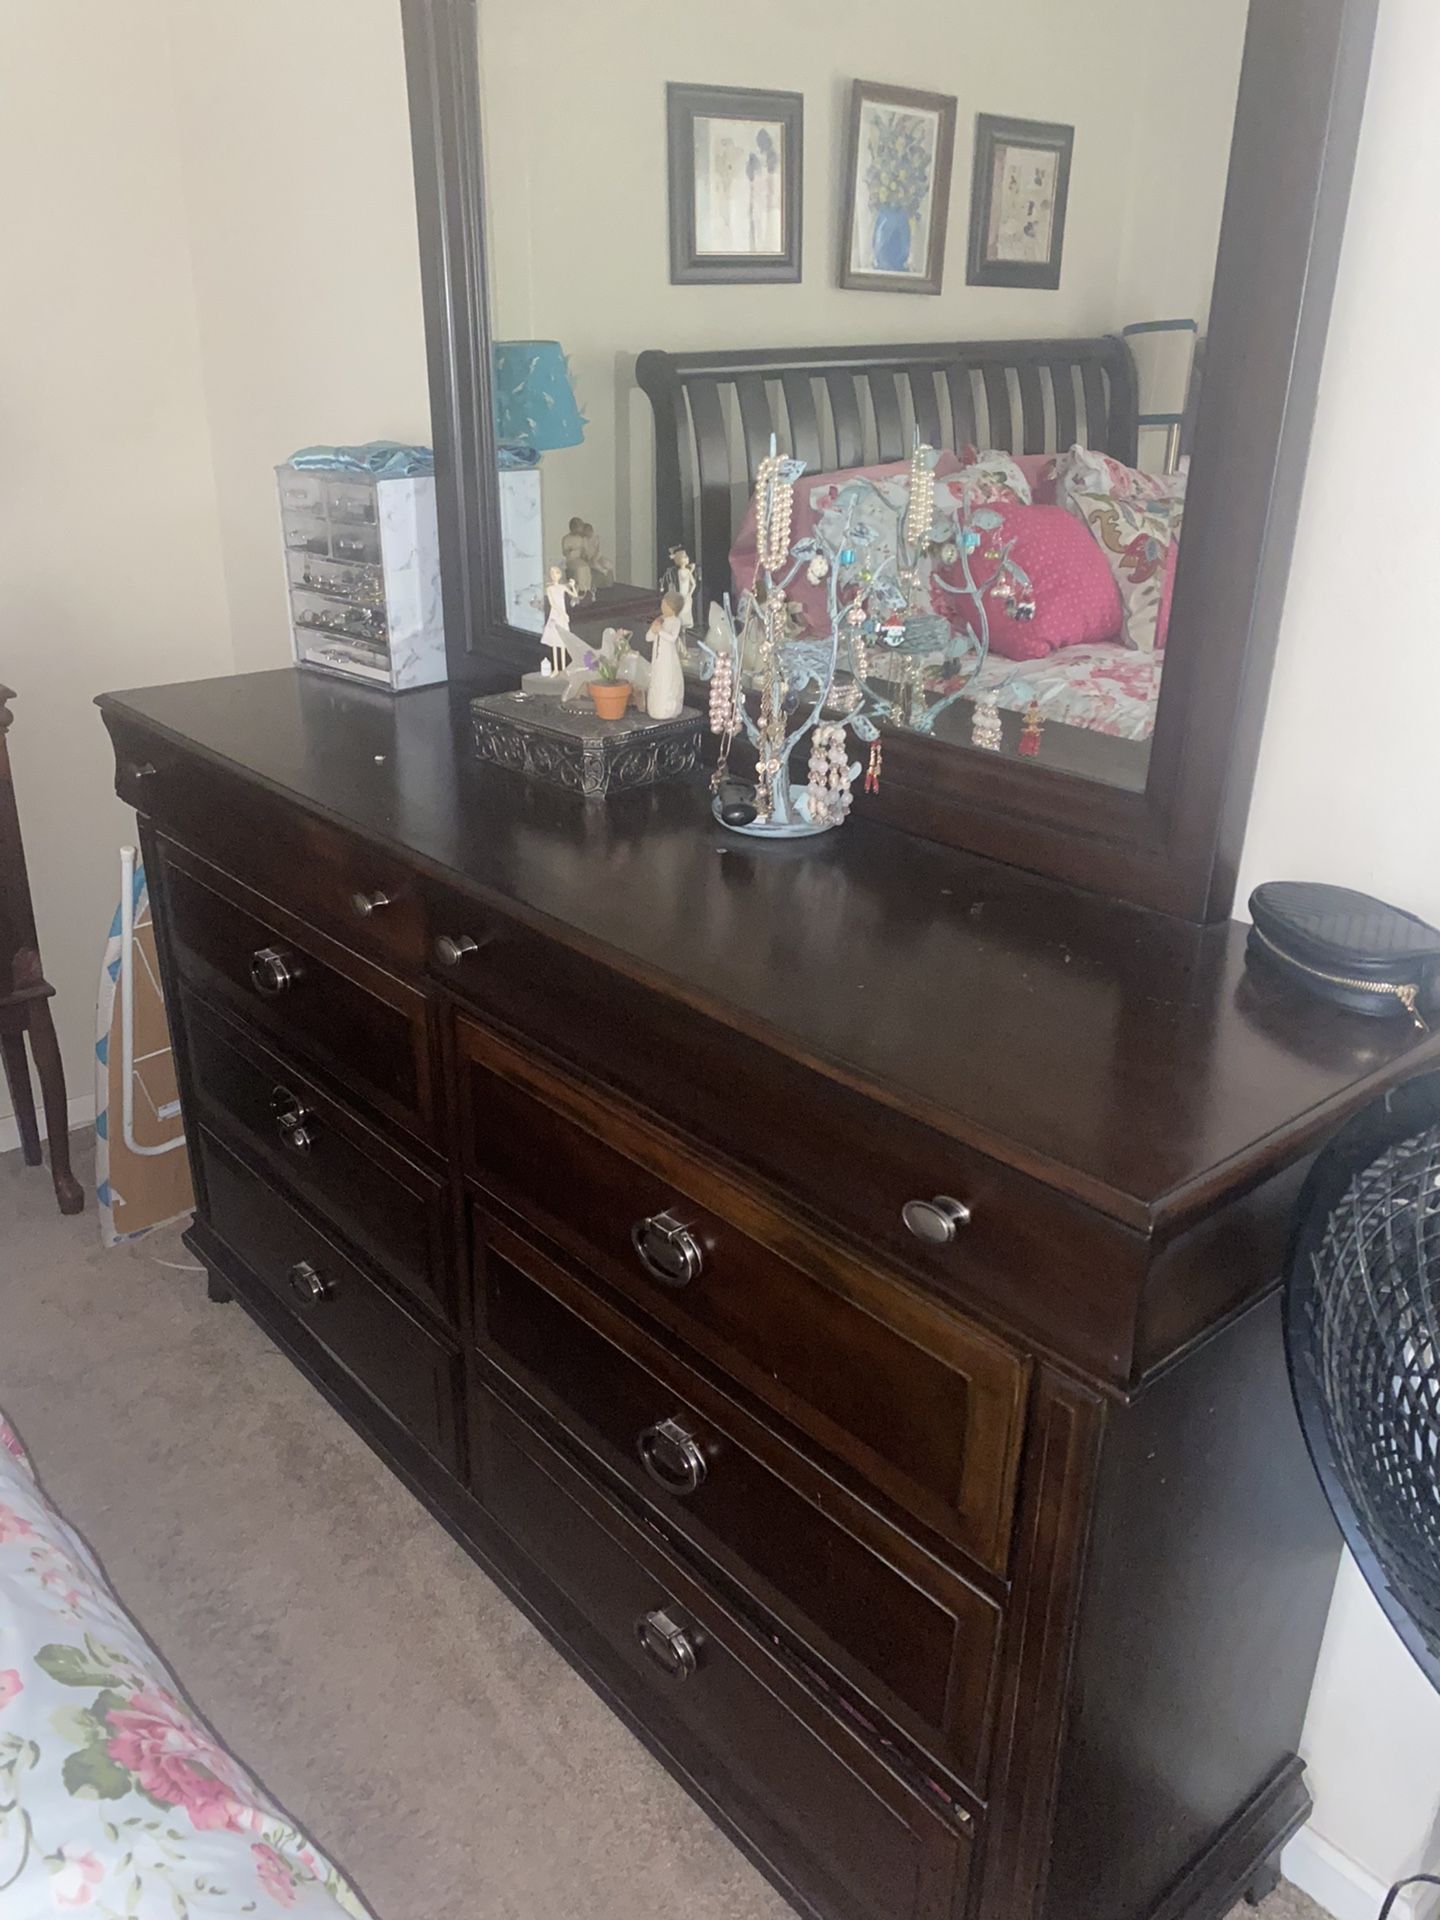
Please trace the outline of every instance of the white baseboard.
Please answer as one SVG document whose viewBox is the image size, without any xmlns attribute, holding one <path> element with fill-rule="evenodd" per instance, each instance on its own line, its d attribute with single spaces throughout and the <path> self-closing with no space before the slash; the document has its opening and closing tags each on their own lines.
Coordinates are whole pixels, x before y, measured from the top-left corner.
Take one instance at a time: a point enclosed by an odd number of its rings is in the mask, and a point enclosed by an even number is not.
<svg viewBox="0 0 1440 1920">
<path fill-rule="evenodd" d="M 1281 1864 L 1285 1877 L 1337 1920 L 1377 1920 L 1389 1887 L 1309 1827 L 1302 1829 L 1284 1849 Z M 1434 1920 L 1440 1889 L 1419 1887 L 1400 1895 L 1393 1912 L 1393 1920 Z"/>
<path fill-rule="evenodd" d="M 68 1127 L 72 1131 L 80 1128 L 93 1127 L 95 1116 L 95 1099 L 92 1095 L 78 1096 L 69 1100 L 67 1112 Z M 18 1126 L 13 1114 L 2 1114 L 0 1118 L 0 1153 L 18 1150 L 20 1143 Z M 39 1127 L 42 1140 L 47 1136 L 43 1112 L 38 1112 Z"/>
</svg>

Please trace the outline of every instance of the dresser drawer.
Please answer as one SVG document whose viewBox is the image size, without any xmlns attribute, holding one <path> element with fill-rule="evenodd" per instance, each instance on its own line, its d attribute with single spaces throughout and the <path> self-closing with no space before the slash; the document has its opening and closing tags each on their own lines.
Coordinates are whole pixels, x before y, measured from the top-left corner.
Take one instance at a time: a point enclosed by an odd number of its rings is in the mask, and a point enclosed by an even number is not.
<svg viewBox="0 0 1440 1920">
<path fill-rule="evenodd" d="M 607 1647 L 621 1673 L 616 1685 L 627 1705 L 700 1792 L 739 1819 L 752 1844 L 788 1884 L 842 1920 L 951 1920 L 962 1913 L 972 1845 L 962 1824 L 973 1816 L 929 1799 L 888 1767 L 843 1720 L 811 1696 L 766 1644 L 687 1574 L 664 1549 L 577 1475 L 533 1430 L 484 1394 L 484 1496 L 491 1513 Z"/>
<path fill-rule="evenodd" d="M 460 1363 L 458 1354 L 428 1331 L 341 1252 L 335 1243 L 296 1211 L 203 1127 L 198 1133 L 198 1151 L 205 1192 L 205 1216 L 212 1230 L 291 1311 L 329 1355 L 422 1445 L 452 1472 L 460 1472 L 457 1416 Z"/>
<path fill-rule="evenodd" d="M 403 860 L 212 765 L 185 754 L 158 736 L 149 736 L 116 725 L 117 790 L 121 798 L 152 819 L 162 831 L 346 945 L 404 973 L 417 973 L 423 965 L 425 932 L 421 904 L 412 874 Z"/>
<path fill-rule="evenodd" d="M 191 1082 L 210 1121 L 223 1134 L 237 1135 L 249 1159 L 260 1161 L 330 1225 L 432 1311 L 450 1317 L 445 1251 L 443 1183 L 394 1152 L 380 1137 L 294 1065 L 185 993 L 182 1000 Z"/>
<path fill-rule="evenodd" d="M 244 1019 L 421 1137 L 432 1132 L 429 1064 L 424 996 L 371 964 L 344 952 L 320 933 L 190 856 L 162 842 L 168 929 L 172 950 L 182 977 L 200 992 L 238 1010 Z"/>
<path fill-rule="evenodd" d="M 709 1357 L 904 1510 L 993 1569 L 1006 1565 L 1028 1367 L 1017 1355 L 942 1309 L 850 1262 L 831 1260 L 712 1164 L 704 1164 L 635 1116 L 621 1115 L 470 1020 L 458 1021 L 463 1151 L 470 1174 L 530 1216 L 650 1317 Z M 664 1229 L 643 1224 L 667 1216 L 685 1227 L 693 1277 L 684 1280 L 687 1242 L 667 1243 Z M 777 1245 L 816 1262 L 823 1279 L 773 1250 Z M 738 1216 L 770 1245 L 731 1223 Z"/>
<path fill-rule="evenodd" d="M 648 986 L 607 961 L 591 957 L 427 879 L 423 884 L 432 929 L 474 941 L 457 965 L 433 970 L 485 1017 L 538 1040 L 549 1053 L 632 1100 L 706 1152 L 714 1150 L 748 1178 L 741 1199 L 768 1195 L 842 1249 L 878 1255 L 889 1268 L 914 1275 L 930 1290 L 1097 1374 L 1128 1379 L 1134 1344 L 1134 1302 L 1152 1255 L 1147 1238 L 995 1156 L 948 1135 L 881 1098 L 699 1011 L 678 992 Z M 949 1195 L 970 1207 L 970 1223 L 945 1241 L 927 1241 L 906 1228 L 905 1207 Z M 878 995 L 876 1017 L 909 1018 Z M 602 1099 L 593 1129 L 614 1137 Z M 750 855 L 725 868 L 739 886 Z M 960 1008 L 955 1018 L 984 1020 L 984 1009 Z M 1031 1157 L 1044 1168 L 1043 1142 Z"/>
<path fill-rule="evenodd" d="M 693 1541 L 802 1639 L 855 1678 L 863 1692 L 979 1790 L 982 1785 L 991 1687 L 1000 1621 L 999 1609 L 945 1567 L 926 1557 L 752 1418 L 587 1293 L 583 1286 L 502 1226 L 491 1225 L 481 1251 L 476 1335 L 486 1356 L 655 1508 L 662 1526 Z"/>
</svg>

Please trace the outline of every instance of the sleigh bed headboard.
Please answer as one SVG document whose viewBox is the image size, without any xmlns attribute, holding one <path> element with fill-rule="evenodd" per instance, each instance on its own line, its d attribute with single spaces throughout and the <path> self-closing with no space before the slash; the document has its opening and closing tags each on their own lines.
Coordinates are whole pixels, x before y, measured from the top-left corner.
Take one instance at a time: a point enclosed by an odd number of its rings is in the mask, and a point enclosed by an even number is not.
<svg viewBox="0 0 1440 1920">
<path fill-rule="evenodd" d="M 1137 408 L 1133 362 L 1120 336 L 1084 339 L 678 352 L 650 350 L 639 355 L 635 374 L 654 411 L 656 446 L 656 522 L 658 565 L 663 573 L 671 546 L 683 544 L 699 564 L 702 596 L 715 599 L 729 587 L 729 549 L 773 432 L 781 448 L 805 460 L 811 473 L 907 458 L 917 429 L 924 443 L 957 451 L 966 444 L 1026 453 L 1060 452 L 1079 440 L 1132 465 L 1136 462 Z"/>
</svg>

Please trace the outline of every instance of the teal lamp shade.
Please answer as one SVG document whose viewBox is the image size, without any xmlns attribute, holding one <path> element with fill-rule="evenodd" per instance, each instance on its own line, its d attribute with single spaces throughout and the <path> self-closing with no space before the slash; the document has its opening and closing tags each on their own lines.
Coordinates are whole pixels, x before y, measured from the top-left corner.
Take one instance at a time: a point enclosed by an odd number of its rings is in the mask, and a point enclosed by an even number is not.
<svg viewBox="0 0 1440 1920">
<path fill-rule="evenodd" d="M 534 449 L 538 453 L 582 443 L 586 421 L 577 404 L 567 359 L 559 342 L 541 341 L 495 341 L 493 349 L 496 438 Z"/>
</svg>

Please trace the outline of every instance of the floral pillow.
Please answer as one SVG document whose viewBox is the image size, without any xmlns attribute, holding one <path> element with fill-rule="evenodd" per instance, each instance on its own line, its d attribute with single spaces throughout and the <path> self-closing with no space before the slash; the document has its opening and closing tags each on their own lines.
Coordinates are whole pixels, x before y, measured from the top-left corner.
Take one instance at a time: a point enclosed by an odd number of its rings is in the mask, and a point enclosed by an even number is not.
<svg viewBox="0 0 1440 1920">
<path fill-rule="evenodd" d="M 1184 511 L 1184 475 L 1151 475 L 1128 467 L 1106 455 L 1076 445 L 1057 463 L 1057 500 L 1088 528 L 1112 570 L 1124 610 L 1123 636 L 1128 646 L 1151 653 L 1164 648 Z"/>
<path fill-rule="evenodd" d="M 115 1599 L 88 1550 L 43 1498 L 17 1437 L 0 1415 L 0 1909 L 9 1920 L 30 1920 L 72 1910 L 153 1920 L 229 1920 L 229 1916 L 293 1916 L 293 1920 L 367 1920 L 366 1911 L 339 1871 L 290 1824 L 188 1708 L 175 1682 Z"/>
<path fill-rule="evenodd" d="M 955 477 L 969 506 L 988 505 L 1013 505 L 1028 506 L 1033 503 L 1033 492 L 1030 480 L 1018 457 L 995 448 L 978 452 L 970 446 L 963 450 L 961 469 Z"/>
<path fill-rule="evenodd" d="M 961 449 L 960 457 L 963 470 L 972 466 L 990 467 L 997 462 L 1005 462 L 1018 471 L 1025 483 L 1025 493 L 1016 492 L 1021 504 L 1056 505 L 1056 481 L 1059 456 L 1052 454 L 1003 453 L 996 450 L 978 451 L 971 443 Z"/>
<path fill-rule="evenodd" d="M 1073 498 L 1081 494 L 1096 494 L 1134 500 L 1184 500 L 1187 476 L 1181 473 L 1159 475 L 1132 468 L 1104 453 L 1076 444 L 1055 462 L 1055 499 L 1059 505 L 1070 507 Z"/>
</svg>

